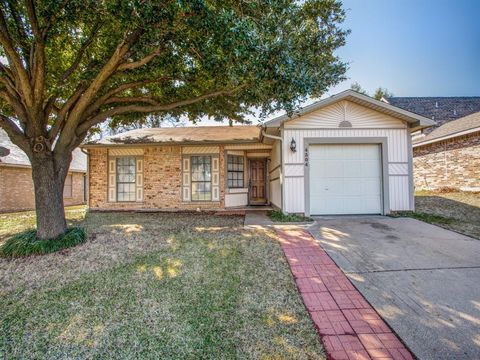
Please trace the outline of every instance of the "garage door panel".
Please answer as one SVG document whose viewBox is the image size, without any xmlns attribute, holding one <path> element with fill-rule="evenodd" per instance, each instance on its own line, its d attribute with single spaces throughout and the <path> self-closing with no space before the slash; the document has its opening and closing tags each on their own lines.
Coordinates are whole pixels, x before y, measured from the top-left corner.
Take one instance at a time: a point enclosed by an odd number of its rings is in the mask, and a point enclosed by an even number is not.
<svg viewBox="0 0 480 360">
<path fill-rule="evenodd" d="M 311 215 L 334 214 L 368 214 L 381 213 L 381 200 L 382 174 L 381 167 L 380 150 L 378 145 L 370 144 L 347 144 L 343 145 L 329 144 L 327 145 L 311 145 L 309 150 L 310 164 L 310 211 Z"/>
</svg>

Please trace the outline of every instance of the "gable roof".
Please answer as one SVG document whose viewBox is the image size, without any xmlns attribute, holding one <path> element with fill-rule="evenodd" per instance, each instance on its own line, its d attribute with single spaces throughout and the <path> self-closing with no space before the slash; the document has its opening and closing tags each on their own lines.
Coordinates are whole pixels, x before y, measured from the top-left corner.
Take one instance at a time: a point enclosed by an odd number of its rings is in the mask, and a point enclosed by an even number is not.
<svg viewBox="0 0 480 360">
<path fill-rule="evenodd" d="M 385 100 L 390 104 L 406 110 L 423 116 L 436 121 L 438 126 L 440 126 L 447 122 L 461 118 L 480 111 L 480 97 L 392 97 Z"/>
<path fill-rule="evenodd" d="M 161 128 L 145 128 L 128 131 L 117 135 L 106 137 L 102 139 L 85 143 L 84 147 L 99 145 L 121 145 L 144 144 L 160 144 L 175 143 L 192 144 L 215 143 L 255 142 L 260 142 L 260 128 L 257 126 L 245 126 L 200 126 Z"/>
<path fill-rule="evenodd" d="M 10 141 L 10 139 L 7 134 L 3 129 L 0 129 L 0 147 L 7 149 L 9 153 L 5 156 L 0 156 L 0 165 L 7 165 L 29 167 L 31 166 L 28 158 L 24 151 Z M 86 172 L 87 166 L 87 160 L 86 155 L 78 148 L 73 151 L 72 156 L 72 161 L 69 169 L 72 171 Z"/>
<path fill-rule="evenodd" d="M 266 127 L 278 127 L 284 122 L 320 109 L 337 102 L 344 100 L 350 101 L 366 107 L 386 114 L 405 121 L 410 124 L 413 131 L 434 125 L 435 121 L 422 116 L 397 107 L 383 101 L 380 101 L 363 94 L 350 90 L 346 90 L 342 92 L 325 99 L 320 100 L 302 108 L 293 115 L 291 116 L 286 114 L 265 122 L 263 125 Z"/>
<path fill-rule="evenodd" d="M 414 147 L 431 143 L 458 136 L 466 135 L 467 134 L 478 131 L 480 132 L 480 112 L 472 114 L 459 119 L 448 122 L 441 126 L 435 129 L 430 133 L 424 137 L 421 137 L 414 140 Z"/>
</svg>

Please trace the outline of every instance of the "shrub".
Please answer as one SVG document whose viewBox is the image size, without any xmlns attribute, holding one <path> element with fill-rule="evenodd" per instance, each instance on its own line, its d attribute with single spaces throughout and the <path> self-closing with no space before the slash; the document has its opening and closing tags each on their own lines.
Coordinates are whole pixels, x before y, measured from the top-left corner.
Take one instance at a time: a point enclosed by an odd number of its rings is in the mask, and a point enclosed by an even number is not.
<svg viewBox="0 0 480 360">
<path fill-rule="evenodd" d="M 40 255 L 55 252 L 63 249 L 72 247 L 78 244 L 85 242 L 86 238 L 86 233 L 83 228 L 76 227 L 70 228 L 62 235 L 54 239 L 46 240 L 38 239 L 36 230 L 30 230 L 16 234 L 7 240 L 0 248 L 0 257 L 22 257 L 32 255 Z"/>
<path fill-rule="evenodd" d="M 277 222 L 300 222 L 313 221 L 312 219 L 307 217 L 301 216 L 294 214 L 284 214 L 283 212 L 279 211 L 268 211 L 267 215 L 269 216 L 272 221 Z"/>
</svg>

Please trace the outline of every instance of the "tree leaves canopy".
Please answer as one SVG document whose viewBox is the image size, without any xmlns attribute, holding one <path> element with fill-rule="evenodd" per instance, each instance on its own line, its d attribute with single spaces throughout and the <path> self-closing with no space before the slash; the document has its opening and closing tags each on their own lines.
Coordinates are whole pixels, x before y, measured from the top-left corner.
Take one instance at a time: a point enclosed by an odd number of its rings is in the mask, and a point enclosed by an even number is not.
<svg viewBox="0 0 480 360">
<path fill-rule="evenodd" d="M 107 119 L 112 119 L 113 126 L 135 122 L 152 112 L 176 117 L 184 115 L 193 120 L 203 116 L 242 122 L 253 108 L 259 108 L 263 116 L 278 110 L 292 112 L 299 103 L 309 97 L 319 97 L 330 87 L 343 80 L 346 66 L 335 54 L 335 50 L 344 44 L 348 32 L 341 27 L 345 14 L 340 2 L 334 0 L 276 1 L 152 0 L 3 0 L 0 5 L 0 98 L 0 123 L 15 143 L 29 153 L 32 138 L 44 137 L 60 151 L 70 151 L 84 139 L 89 130 Z"/>
</svg>

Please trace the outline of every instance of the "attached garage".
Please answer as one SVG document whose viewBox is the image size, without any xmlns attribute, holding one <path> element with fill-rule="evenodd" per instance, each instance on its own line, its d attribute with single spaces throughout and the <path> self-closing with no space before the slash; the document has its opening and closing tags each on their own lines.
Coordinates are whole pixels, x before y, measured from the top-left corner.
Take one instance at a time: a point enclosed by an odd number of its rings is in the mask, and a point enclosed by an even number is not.
<svg viewBox="0 0 480 360">
<path fill-rule="evenodd" d="M 293 116 L 283 116 L 264 123 L 263 135 L 275 139 L 281 146 L 281 209 L 287 213 L 298 213 L 309 215 L 386 214 L 395 211 L 414 210 L 414 196 L 411 133 L 420 129 L 433 125 L 434 121 L 355 92 L 348 90 L 339 94 L 305 107 Z"/>
<path fill-rule="evenodd" d="M 311 215 L 342 214 L 379 214 L 383 213 L 381 144 L 316 144 L 310 146 L 309 155 L 309 206 Z"/>
</svg>

